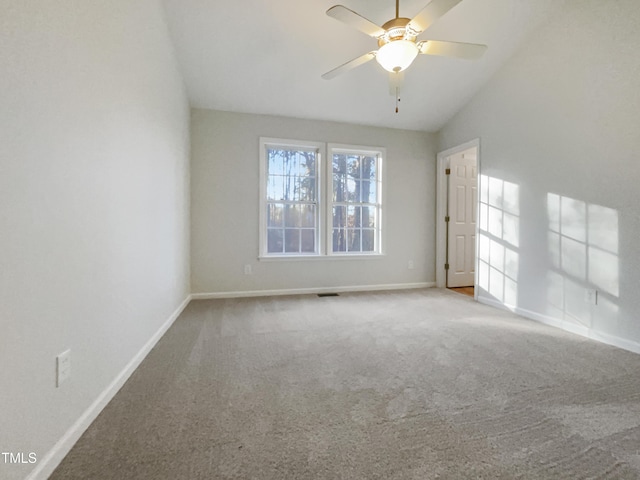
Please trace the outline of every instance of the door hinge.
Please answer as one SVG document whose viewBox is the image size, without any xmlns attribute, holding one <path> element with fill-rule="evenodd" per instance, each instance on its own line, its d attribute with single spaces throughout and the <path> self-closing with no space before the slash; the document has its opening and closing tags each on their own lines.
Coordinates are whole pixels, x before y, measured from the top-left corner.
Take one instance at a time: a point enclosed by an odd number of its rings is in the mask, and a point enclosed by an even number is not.
<svg viewBox="0 0 640 480">
<path fill-rule="evenodd" d="M 451 169 L 449 168 L 448 168 L 445 170 L 445 174 L 448 175 L 452 174 L 451 173 Z"/>
<path fill-rule="evenodd" d="M 449 216 L 445 216 L 445 222 L 448 222 L 446 223 L 450 222 L 450 218 Z"/>
<path fill-rule="evenodd" d="M 445 263 L 445 270 L 449 270 L 449 264 L 447 263 Z"/>
</svg>

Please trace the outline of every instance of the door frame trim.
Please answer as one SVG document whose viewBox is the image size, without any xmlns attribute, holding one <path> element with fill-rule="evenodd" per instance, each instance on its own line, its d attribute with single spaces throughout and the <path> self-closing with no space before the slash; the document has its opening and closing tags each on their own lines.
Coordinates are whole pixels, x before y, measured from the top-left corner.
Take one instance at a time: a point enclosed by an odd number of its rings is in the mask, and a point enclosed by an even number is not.
<svg viewBox="0 0 640 480">
<path fill-rule="evenodd" d="M 477 138 L 438 153 L 437 158 L 436 213 L 436 286 L 440 288 L 446 288 L 446 272 L 444 268 L 446 257 L 446 224 L 445 220 L 447 205 L 447 177 L 445 171 L 448 166 L 447 157 L 452 155 L 472 148 L 476 148 L 477 154 L 477 169 L 478 185 L 477 192 L 478 198 L 476 203 L 479 207 L 481 154 L 480 143 L 480 139 Z M 477 253 L 474 260 L 475 264 L 474 287 L 477 286 L 478 264 Z M 480 222 L 476 222 L 476 253 L 478 250 L 479 234 L 478 230 Z M 474 297 L 477 301 L 478 289 L 474 288 Z"/>
</svg>

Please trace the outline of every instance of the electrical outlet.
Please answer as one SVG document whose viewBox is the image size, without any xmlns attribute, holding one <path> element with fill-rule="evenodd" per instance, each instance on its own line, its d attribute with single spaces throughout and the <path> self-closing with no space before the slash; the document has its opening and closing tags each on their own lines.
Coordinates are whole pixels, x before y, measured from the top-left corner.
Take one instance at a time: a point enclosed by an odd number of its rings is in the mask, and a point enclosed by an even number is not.
<svg viewBox="0 0 640 480">
<path fill-rule="evenodd" d="M 251 275 L 253 273 L 252 270 L 252 266 L 250 264 L 246 264 L 244 267 L 244 274 L 247 275 Z"/>
<path fill-rule="evenodd" d="M 411 270 L 412 269 L 414 269 L 414 261 L 409 259 L 407 268 Z"/>
<path fill-rule="evenodd" d="M 66 380 L 71 376 L 71 360 L 70 356 L 71 352 L 70 350 L 66 350 L 60 354 L 56 357 L 56 386 L 59 387 Z"/>
<path fill-rule="evenodd" d="M 597 290 L 593 289 L 587 289 L 586 288 L 585 293 L 584 301 L 589 304 L 596 305 L 597 305 Z"/>
</svg>

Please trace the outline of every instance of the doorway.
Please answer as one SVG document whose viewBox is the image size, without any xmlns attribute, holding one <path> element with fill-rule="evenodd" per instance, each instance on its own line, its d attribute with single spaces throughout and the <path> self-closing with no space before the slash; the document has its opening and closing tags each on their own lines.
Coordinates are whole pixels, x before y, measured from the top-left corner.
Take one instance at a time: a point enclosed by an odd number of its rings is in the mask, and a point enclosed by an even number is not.
<svg viewBox="0 0 640 480">
<path fill-rule="evenodd" d="M 476 247 L 479 153 L 479 140 L 475 140 L 437 154 L 437 165 L 438 188 L 437 201 L 437 226 L 436 259 L 437 263 L 436 276 L 437 287 L 446 287 L 468 295 L 472 290 L 474 298 L 478 298 L 475 291 L 476 277 Z"/>
</svg>

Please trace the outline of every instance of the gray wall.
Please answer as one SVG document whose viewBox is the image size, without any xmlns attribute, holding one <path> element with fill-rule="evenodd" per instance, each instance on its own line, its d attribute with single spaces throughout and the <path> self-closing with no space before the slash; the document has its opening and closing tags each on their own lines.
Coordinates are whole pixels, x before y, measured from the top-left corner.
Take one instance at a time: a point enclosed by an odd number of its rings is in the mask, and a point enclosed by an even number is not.
<svg viewBox="0 0 640 480">
<path fill-rule="evenodd" d="M 189 109 L 168 36 L 161 5 L 155 0 L 128 1 L 58 0 L 45 2 L 3 0 L 0 10 L 0 266 L 0 445 L 2 452 L 35 452 L 38 463 L 16 466 L 0 461 L 0 479 L 24 478 L 33 467 L 41 464 L 47 454 L 174 312 L 189 294 L 188 162 L 189 152 Z M 55 355 L 71 348 L 72 377 L 58 389 L 55 385 Z"/>
<path fill-rule="evenodd" d="M 440 151 L 477 137 L 481 139 L 481 171 L 489 214 L 483 234 L 486 240 L 478 253 L 485 264 L 485 272 L 480 271 L 481 298 L 513 307 L 530 316 L 582 333 L 638 350 L 640 339 L 640 259 L 638 243 L 640 236 L 640 171 L 638 164 L 640 153 L 640 55 L 640 3 L 635 0 L 570 0 L 561 14 L 549 20 L 488 84 L 485 88 L 439 132 Z M 591 289 L 598 290 L 598 306 L 585 301 L 585 292 Z"/>
<path fill-rule="evenodd" d="M 346 124 L 204 110 L 192 110 L 192 235 L 192 292 L 199 293 L 245 292 L 352 286 L 414 284 L 434 281 L 435 142 L 433 135 L 410 131 L 358 126 Z M 379 258 L 258 261 L 259 169 L 259 140 L 260 136 L 383 147 L 387 150 L 385 178 L 386 204 L 383 208 L 386 219 L 386 255 Z M 251 265 L 254 274 L 244 275 L 244 265 Z M 414 261 L 415 269 L 408 270 L 409 260 Z"/>
</svg>

